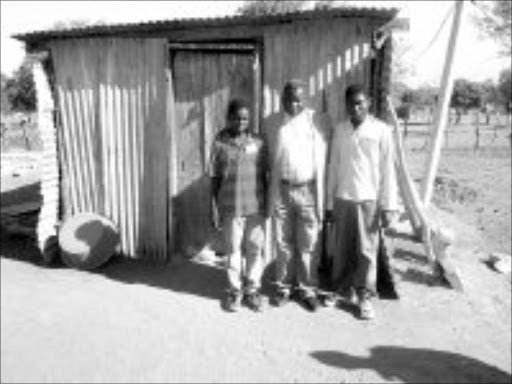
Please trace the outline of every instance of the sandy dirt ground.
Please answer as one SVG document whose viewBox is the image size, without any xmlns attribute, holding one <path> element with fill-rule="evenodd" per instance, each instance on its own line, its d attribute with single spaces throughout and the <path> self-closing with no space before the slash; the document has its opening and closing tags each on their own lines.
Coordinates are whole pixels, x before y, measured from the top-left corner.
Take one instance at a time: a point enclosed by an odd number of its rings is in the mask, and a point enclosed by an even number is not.
<svg viewBox="0 0 512 384">
<path fill-rule="evenodd" d="M 115 259 L 96 272 L 85 272 L 60 266 L 44 267 L 33 244 L 24 237 L 1 235 L 1 382 L 352 382 L 455 382 L 460 383 L 511 382 L 511 278 L 490 268 L 486 261 L 492 252 L 510 253 L 510 150 L 504 154 L 470 153 L 465 156 L 447 154 L 440 166 L 440 174 L 470 189 L 453 188 L 463 199 L 440 199 L 431 213 L 436 221 L 452 228 L 456 235 L 453 256 L 463 278 L 465 292 L 458 292 L 432 275 L 421 246 L 403 234 L 395 239 L 394 271 L 398 281 L 399 300 L 378 300 L 375 304 L 377 318 L 372 321 L 359 320 L 350 306 L 326 308 L 312 314 L 293 301 L 283 308 L 266 307 L 264 313 L 254 313 L 246 308 L 237 313 L 226 313 L 219 307 L 226 281 L 220 260 L 193 261 L 176 256 L 167 265 L 152 265 Z M 409 159 L 422 165 L 423 153 L 411 150 Z M 3 174 L 2 183 L 9 178 Z"/>
</svg>

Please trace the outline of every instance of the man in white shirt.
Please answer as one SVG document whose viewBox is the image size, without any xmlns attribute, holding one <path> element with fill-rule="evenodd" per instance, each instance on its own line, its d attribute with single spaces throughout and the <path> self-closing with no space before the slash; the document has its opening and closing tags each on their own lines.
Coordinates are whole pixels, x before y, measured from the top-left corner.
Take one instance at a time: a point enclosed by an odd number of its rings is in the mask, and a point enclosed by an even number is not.
<svg viewBox="0 0 512 384">
<path fill-rule="evenodd" d="M 276 249 L 277 247 L 275 286 L 276 290 L 271 302 L 278 307 L 289 301 L 292 287 L 296 289 L 299 299 L 308 310 L 314 311 L 320 306 L 316 290 L 318 286 L 318 255 L 317 244 L 320 227 L 324 213 L 325 181 L 328 139 L 331 130 L 327 117 L 305 107 L 306 90 L 304 82 L 294 80 L 286 84 L 283 90 L 282 100 L 284 112 L 282 123 L 278 128 L 272 164 L 269 197 L 269 214 L 274 218 Z"/>
<path fill-rule="evenodd" d="M 357 294 L 361 318 L 368 319 L 376 316 L 370 299 L 376 295 L 377 268 L 376 263 L 379 244 L 379 230 L 388 226 L 397 210 L 398 194 L 394 161 L 394 150 L 391 127 L 369 114 L 370 102 L 362 85 L 353 85 L 346 88 L 345 101 L 349 119 L 337 125 L 331 144 L 328 175 L 327 208 L 329 216 L 334 216 L 337 240 L 332 262 L 332 281 L 334 289 L 345 295 Z"/>
</svg>

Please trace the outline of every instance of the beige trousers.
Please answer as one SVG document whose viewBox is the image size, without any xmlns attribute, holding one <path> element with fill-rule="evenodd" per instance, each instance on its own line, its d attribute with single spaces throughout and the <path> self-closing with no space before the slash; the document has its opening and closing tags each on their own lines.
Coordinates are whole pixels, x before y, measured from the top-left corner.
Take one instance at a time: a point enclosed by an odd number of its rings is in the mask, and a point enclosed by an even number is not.
<svg viewBox="0 0 512 384">
<path fill-rule="evenodd" d="M 253 215 L 240 217 L 229 217 L 223 218 L 222 222 L 225 245 L 228 259 L 227 268 L 227 273 L 229 290 L 238 292 L 243 291 L 248 292 L 252 292 L 259 289 L 261 285 L 262 265 L 262 252 L 265 238 L 264 229 L 264 219 L 262 215 L 257 214 Z"/>
<path fill-rule="evenodd" d="M 333 254 L 331 279 L 333 284 L 333 290 L 344 292 L 351 288 L 374 295 L 376 291 L 377 270 L 376 265 L 379 242 L 378 234 L 379 226 L 379 210 L 375 201 L 367 201 L 359 203 L 336 198 L 333 211 L 335 223 L 336 243 Z"/>
</svg>

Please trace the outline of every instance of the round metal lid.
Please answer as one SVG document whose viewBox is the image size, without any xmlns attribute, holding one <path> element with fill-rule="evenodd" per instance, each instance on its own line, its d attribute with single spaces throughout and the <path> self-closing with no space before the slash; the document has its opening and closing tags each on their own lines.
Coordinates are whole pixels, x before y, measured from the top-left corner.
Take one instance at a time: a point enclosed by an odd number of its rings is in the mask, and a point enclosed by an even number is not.
<svg viewBox="0 0 512 384">
<path fill-rule="evenodd" d="M 83 212 L 74 215 L 66 219 L 60 229 L 58 237 L 63 262 L 70 267 L 82 269 L 93 269 L 98 267 L 105 263 L 115 252 L 116 246 L 119 244 L 120 238 L 118 230 L 115 225 L 108 219 L 98 214 L 87 212 Z"/>
</svg>

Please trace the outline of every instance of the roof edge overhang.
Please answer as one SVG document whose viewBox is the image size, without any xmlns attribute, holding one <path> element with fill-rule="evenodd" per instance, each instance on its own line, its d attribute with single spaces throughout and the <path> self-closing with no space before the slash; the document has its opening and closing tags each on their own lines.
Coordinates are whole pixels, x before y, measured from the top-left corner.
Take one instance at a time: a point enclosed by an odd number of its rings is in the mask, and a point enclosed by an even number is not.
<svg viewBox="0 0 512 384">
<path fill-rule="evenodd" d="M 27 44 L 27 47 L 39 45 L 47 41 L 57 39 L 105 37 L 132 37 L 136 35 L 167 33 L 171 32 L 213 28 L 231 28 L 239 26 L 249 27 L 275 25 L 297 21 L 303 21 L 338 18 L 372 18 L 388 21 L 394 18 L 400 10 L 396 8 L 354 8 L 345 7 L 336 9 L 318 10 L 311 10 L 260 16 L 248 16 L 240 15 L 227 17 L 213 18 L 182 19 L 111 25 L 99 25 L 73 29 L 36 31 L 27 33 L 13 35 L 12 37 Z"/>
</svg>

